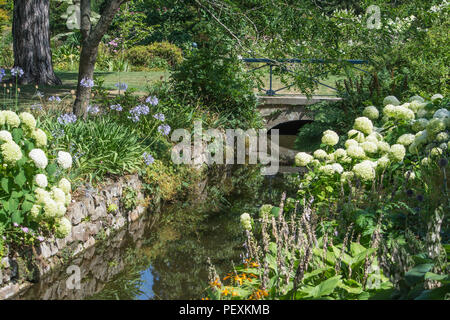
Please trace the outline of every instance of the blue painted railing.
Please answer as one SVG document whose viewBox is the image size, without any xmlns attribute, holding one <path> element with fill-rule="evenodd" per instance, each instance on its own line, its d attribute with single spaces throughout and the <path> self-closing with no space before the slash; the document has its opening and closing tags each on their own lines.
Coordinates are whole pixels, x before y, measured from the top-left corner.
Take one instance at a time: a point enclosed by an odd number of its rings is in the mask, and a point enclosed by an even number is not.
<svg viewBox="0 0 450 320">
<path fill-rule="evenodd" d="M 267 95 L 272 96 L 276 95 L 276 93 L 282 90 L 292 87 L 294 83 L 279 89 L 273 91 L 273 68 L 279 64 L 290 63 L 323 63 L 321 64 L 330 63 L 336 63 L 336 61 L 327 60 L 323 59 L 285 59 L 275 60 L 263 58 L 243 58 L 242 60 L 247 63 L 265 63 L 262 65 L 248 71 L 251 72 L 265 67 L 269 67 L 269 90 L 263 89 Z M 356 65 L 368 64 L 367 60 L 348 59 L 350 60 L 341 60 L 340 63 L 348 63 L 352 67 L 358 70 L 363 72 L 368 73 L 366 70 L 356 67 Z M 332 87 L 326 84 L 321 82 L 313 77 L 309 78 L 318 84 L 329 88 L 333 90 L 337 91 L 337 88 Z M 281 70 L 293 73 L 293 71 L 284 68 Z"/>
</svg>

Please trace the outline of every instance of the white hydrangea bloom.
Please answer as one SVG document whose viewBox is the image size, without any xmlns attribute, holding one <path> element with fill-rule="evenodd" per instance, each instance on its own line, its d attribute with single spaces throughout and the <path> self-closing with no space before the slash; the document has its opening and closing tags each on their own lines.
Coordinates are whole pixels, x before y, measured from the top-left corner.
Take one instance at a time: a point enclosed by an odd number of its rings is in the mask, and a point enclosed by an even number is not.
<svg viewBox="0 0 450 320">
<path fill-rule="evenodd" d="M 404 173 L 404 177 L 405 179 L 414 180 L 416 177 L 415 173 L 413 172 L 415 171 L 408 171 Z"/>
<path fill-rule="evenodd" d="M 36 142 L 36 146 L 39 147 L 45 147 L 47 144 L 47 137 L 46 133 L 42 130 L 41 129 L 37 129 L 32 132 L 31 136 Z"/>
<path fill-rule="evenodd" d="M 22 159 L 22 152 L 19 146 L 13 141 L 9 141 L 2 144 L 1 145 L 1 150 L 3 158 L 6 163 L 14 164 L 21 159 Z"/>
<path fill-rule="evenodd" d="M 335 132 L 331 130 L 327 130 L 323 133 L 322 142 L 323 143 L 327 145 L 332 146 L 336 145 L 339 141 L 339 137 L 336 132 Z"/>
<path fill-rule="evenodd" d="M 440 109 L 439 109 L 434 113 L 433 118 L 438 118 L 442 119 L 445 118 L 450 117 L 450 113 L 447 109 L 443 108 L 442 108 Z"/>
<path fill-rule="evenodd" d="M 423 158 L 421 161 L 421 165 L 426 166 L 430 165 L 431 163 L 430 159 L 427 157 Z"/>
<path fill-rule="evenodd" d="M 423 108 L 417 111 L 417 117 L 419 118 L 423 118 L 427 117 L 428 113 L 428 111 L 424 108 Z"/>
<path fill-rule="evenodd" d="M 357 130 L 353 129 L 348 132 L 348 136 L 349 138 L 354 140 L 358 142 L 359 143 L 361 143 L 365 141 L 365 137 L 363 133 Z"/>
<path fill-rule="evenodd" d="M 332 165 L 328 164 L 329 165 L 326 165 L 319 167 L 319 171 L 324 175 L 329 176 L 334 174 L 335 173 L 334 169 Z"/>
<path fill-rule="evenodd" d="M 374 106 L 369 106 L 364 109 L 362 115 L 372 120 L 374 120 L 378 119 L 379 115 L 379 113 L 378 109 Z"/>
<path fill-rule="evenodd" d="M 377 167 L 380 168 L 386 168 L 388 165 L 390 161 L 388 157 L 387 156 L 383 156 L 377 160 Z"/>
<path fill-rule="evenodd" d="M 428 132 L 425 128 L 425 130 L 417 132 L 415 136 L 415 143 L 418 145 L 425 144 L 427 142 L 428 138 Z"/>
<path fill-rule="evenodd" d="M 335 163 L 331 165 L 334 171 L 335 172 L 341 174 L 342 174 L 344 170 L 342 166 L 338 163 Z"/>
<path fill-rule="evenodd" d="M 412 96 L 409 100 L 411 102 L 417 101 L 421 103 L 425 101 L 424 98 L 420 97 L 422 96 L 414 95 L 416 96 Z"/>
<path fill-rule="evenodd" d="M 377 144 L 378 151 L 382 153 L 386 153 L 390 151 L 390 147 L 389 143 L 388 143 L 384 141 L 378 141 Z"/>
<path fill-rule="evenodd" d="M 354 128 L 355 129 L 360 131 L 368 135 L 371 133 L 372 133 L 373 128 L 373 124 L 371 120 L 369 118 L 365 117 L 359 117 L 355 119 Z"/>
<path fill-rule="evenodd" d="M 365 142 L 371 142 L 376 144 L 378 143 L 378 139 L 376 135 L 373 133 L 371 134 L 365 138 Z"/>
<path fill-rule="evenodd" d="M 332 154 L 334 155 L 334 159 L 337 160 L 338 160 L 347 156 L 347 154 L 346 150 L 342 149 L 343 148 L 339 148 Z"/>
<path fill-rule="evenodd" d="M 377 144 L 375 143 L 366 141 L 361 144 L 361 146 L 363 149 L 365 153 L 369 153 L 373 154 L 377 152 L 378 150 Z"/>
<path fill-rule="evenodd" d="M 324 160 L 326 159 L 328 155 L 325 151 L 321 149 L 317 149 L 313 154 L 314 158 L 318 159 L 319 160 Z"/>
<path fill-rule="evenodd" d="M 409 145 L 408 150 L 410 153 L 415 154 L 419 152 L 419 143 L 418 145 L 416 141 L 415 141 Z"/>
<path fill-rule="evenodd" d="M 404 134 L 397 139 L 397 143 L 402 145 L 407 146 L 414 142 L 415 138 L 415 136 L 416 135 L 412 134 L 407 133 L 409 134 Z"/>
<path fill-rule="evenodd" d="M 45 203 L 45 199 L 50 198 L 51 198 L 50 193 L 47 191 L 41 188 L 36 188 L 35 193 L 36 199 L 39 204 L 43 204 Z"/>
<path fill-rule="evenodd" d="M 349 180 L 350 180 L 354 177 L 354 173 L 351 171 L 346 171 L 342 173 L 340 180 L 343 184 L 344 183 Z"/>
<path fill-rule="evenodd" d="M 63 178 L 59 181 L 58 186 L 65 194 L 69 194 L 71 190 L 71 185 L 70 181 L 65 178 Z"/>
<path fill-rule="evenodd" d="M 348 139 L 347 141 L 346 139 L 345 146 L 347 149 L 351 146 L 353 145 L 354 146 L 358 146 L 359 144 L 356 140 L 352 139 Z"/>
<path fill-rule="evenodd" d="M 63 151 L 59 151 L 57 161 L 58 163 L 63 169 L 67 169 L 71 167 L 72 165 L 72 156 L 68 153 Z"/>
<path fill-rule="evenodd" d="M 38 186 L 42 188 L 46 188 L 48 185 L 48 180 L 46 175 L 44 174 L 37 174 L 35 177 L 35 181 Z"/>
<path fill-rule="evenodd" d="M 20 123 L 20 119 L 18 115 L 15 112 L 7 110 L 2 112 L 5 118 L 5 123 L 9 125 L 10 127 L 15 128 L 19 127 Z"/>
<path fill-rule="evenodd" d="M 27 112 L 22 112 L 19 116 L 20 119 L 25 127 L 30 130 L 34 130 L 36 126 L 36 120 L 33 115 Z"/>
<path fill-rule="evenodd" d="M 416 133 L 425 129 L 429 121 L 428 120 L 424 118 L 422 118 L 415 120 L 412 124 L 412 128 L 415 133 L 416 131 Z"/>
<path fill-rule="evenodd" d="M 64 191 L 57 187 L 52 187 L 51 195 L 54 200 L 58 203 L 60 203 L 64 204 L 66 200 L 66 195 L 64 192 Z"/>
<path fill-rule="evenodd" d="M 5 120 L 6 120 L 5 118 L 4 111 L 0 111 L 0 126 L 1 126 L 5 124 Z"/>
<path fill-rule="evenodd" d="M 439 99 L 443 99 L 444 98 L 443 95 L 439 94 L 435 94 L 431 97 L 431 101 L 432 101 Z"/>
<path fill-rule="evenodd" d="M 57 202 L 57 212 L 56 217 L 63 217 L 65 214 L 67 209 L 66 209 L 64 201 L 63 203 L 61 203 Z"/>
<path fill-rule="evenodd" d="M 447 132 L 441 132 L 436 135 L 436 141 L 441 142 L 445 142 L 449 140 L 449 136 Z"/>
<path fill-rule="evenodd" d="M 373 181 L 375 178 L 375 173 L 374 164 L 371 162 L 373 161 L 365 160 L 360 163 L 359 163 L 354 166 L 352 171 L 356 174 L 355 175 L 364 181 Z"/>
<path fill-rule="evenodd" d="M 245 230 L 249 230 L 249 232 L 252 228 L 251 222 L 251 218 L 249 214 L 247 213 L 243 213 L 240 217 L 240 221 L 242 226 Z"/>
<path fill-rule="evenodd" d="M 58 206 L 57 202 L 49 197 L 48 197 L 43 200 L 44 207 L 44 213 L 47 218 L 53 218 L 57 216 L 58 212 Z"/>
<path fill-rule="evenodd" d="M 347 147 L 347 155 L 352 158 L 355 159 L 363 159 L 366 157 L 363 147 L 351 145 L 348 149 Z"/>
<path fill-rule="evenodd" d="M 396 108 L 395 107 L 394 105 L 390 104 L 386 105 L 383 109 L 383 114 L 388 117 L 394 117 Z"/>
<path fill-rule="evenodd" d="M 417 112 L 425 107 L 426 103 L 422 103 L 418 101 L 411 101 L 413 102 L 409 103 L 407 107 L 415 113 L 417 113 Z"/>
<path fill-rule="evenodd" d="M 67 218 L 63 217 L 58 221 L 57 234 L 57 235 L 59 238 L 63 238 L 65 237 L 71 233 L 72 227 L 71 223 Z"/>
<path fill-rule="evenodd" d="M 394 109 L 394 113 L 393 117 L 400 120 L 411 120 L 415 119 L 415 115 L 413 111 L 403 106 L 395 106 Z"/>
<path fill-rule="evenodd" d="M 428 133 L 429 136 L 433 136 L 442 131 L 445 131 L 446 127 L 445 121 L 440 118 L 434 118 L 429 121 L 429 122 L 426 129 Z"/>
<path fill-rule="evenodd" d="M 443 154 L 443 150 L 441 148 L 435 147 L 431 150 L 430 155 L 433 157 L 441 156 Z"/>
<path fill-rule="evenodd" d="M 30 212 L 30 213 L 33 218 L 37 218 L 40 214 L 42 207 L 40 205 L 34 204 L 31 209 Z"/>
<path fill-rule="evenodd" d="M 36 167 L 41 169 L 45 169 L 48 164 L 48 160 L 43 150 L 39 149 L 34 149 L 30 151 L 29 156 L 33 161 Z"/>
<path fill-rule="evenodd" d="M 404 146 L 400 144 L 395 144 L 391 146 L 389 154 L 391 160 L 400 161 L 398 162 L 403 161 L 404 157 L 406 153 L 406 150 Z"/>
<path fill-rule="evenodd" d="M 0 131 L 0 143 L 13 141 L 12 136 L 10 132 L 5 130 L 1 130 L 3 131 Z"/>
<path fill-rule="evenodd" d="M 394 96 L 388 96 L 384 98 L 383 103 L 384 106 L 391 104 L 392 105 L 400 105 L 400 101 Z"/>
</svg>

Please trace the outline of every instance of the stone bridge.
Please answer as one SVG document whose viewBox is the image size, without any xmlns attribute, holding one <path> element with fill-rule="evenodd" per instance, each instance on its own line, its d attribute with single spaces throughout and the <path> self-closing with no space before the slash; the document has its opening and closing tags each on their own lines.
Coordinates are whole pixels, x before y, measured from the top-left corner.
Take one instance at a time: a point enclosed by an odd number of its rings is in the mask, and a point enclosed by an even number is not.
<svg viewBox="0 0 450 320">
<path fill-rule="evenodd" d="M 265 121 L 265 127 L 269 130 L 281 124 L 293 121 L 304 120 L 313 120 L 313 116 L 312 112 L 307 110 L 305 106 L 324 101 L 337 101 L 342 98 L 327 96 L 314 96 L 309 99 L 305 96 L 259 96 L 259 102 L 258 109 Z"/>
<path fill-rule="evenodd" d="M 292 123 L 296 127 L 301 124 L 296 124 L 293 122 L 308 122 L 315 119 L 312 112 L 307 110 L 306 106 L 324 101 L 337 101 L 342 98 L 327 96 L 314 96 L 309 99 L 305 96 L 259 96 L 259 102 L 258 109 L 262 116 L 265 122 L 265 128 L 269 130 L 274 128 L 278 128 L 284 124 Z M 293 165 L 295 156 L 299 151 L 279 145 L 279 157 L 281 165 Z M 281 173 L 285 169 L 290 167 L 280 167 Z"/>
</svg>

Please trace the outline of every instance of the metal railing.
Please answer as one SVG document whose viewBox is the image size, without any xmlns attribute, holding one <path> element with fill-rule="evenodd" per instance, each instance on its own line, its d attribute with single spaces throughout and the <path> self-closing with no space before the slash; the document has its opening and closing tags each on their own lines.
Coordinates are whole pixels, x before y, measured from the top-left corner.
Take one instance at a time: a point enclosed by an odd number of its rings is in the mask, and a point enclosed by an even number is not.
<svg viewBox="0 0 450 320">
<path fill-rule="evenodd" d="M 269 67 L 269 89 L 263 89 L 268 96 L 274 96 L 278 92 L 282 90 L 288 89 L 294 85 L 294 83 L 279 89 L 273 90 L 273 68 L 279 66 L 280 64 L 295 63 L 319 63 L 323 64 L 328 63 L 337 63 L 333 61 L 321 59 L 287 59 L 275 60 L 263 58 L 243 58 L 242 60 L 247 63 L 265 63 L 261 66 L 258 66 L 248 71 L 252 72 L 265 67 Z M 357 60 L 352 59 L 348 60 L 343 60 L 339 62 L 343 62 L 348 63 L 351 67 L 363 72 L 369 74 L 366 70 L 359 68 L 354 65 L 368 64 L 368 60 Z M 309 77 L 310 79 L 318 84 L 326 87 L 333 90 L 338 91 L 338 89 L 321 82 L 314 77 Z M 283 71 L 294 73 L 293 71 L 288 69 L 284 67 L 280 69 Z"/>
</svg>

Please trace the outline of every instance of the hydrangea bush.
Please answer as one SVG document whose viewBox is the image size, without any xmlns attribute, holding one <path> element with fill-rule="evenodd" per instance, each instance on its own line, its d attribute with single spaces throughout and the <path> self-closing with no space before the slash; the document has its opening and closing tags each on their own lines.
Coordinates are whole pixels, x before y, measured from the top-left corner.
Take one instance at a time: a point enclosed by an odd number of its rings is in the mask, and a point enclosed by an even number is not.
<svg viewBox="0 0 450 320">
<path fill-rule="evenodd" d="M 367 107 L 363 112 L 364 116 L 355 119 L 353 129 L 348 132 L 347 137 L 339 137 L 335 132 L 328 130 L 324 132 L 322 140 L 322 149 L 315 150 L 312 155 L 302 152 L 298 153 L 295 158 L 296 165 L 312 169 L 305 177 L 304 186 L 309 185 L 312 180 L 317 177 L 318 172 L 329 177 L 334 176 L 337 181 L 343 182 L 358 179 L 364 183 L 370 183 L 374 181 L 377 173 L 381 173 L 389 167 L 398 169 L 400 165 L 408 168 L 408 170 L 414 167 L 414 163 L 419 164 L 429 163 L 429 160 L 437 162 L 440 158 L 448 156 L 449 140 L 450 112 L 448 108 L 448 100 L 443 99 L 442 95 L 434 95 L 430 101 L 426 101 L 422 98 L 417 96 L 411 97 L 410 101 L 402 104 L 393 96 L 389 96 L 384 99 L 385 106 L 379 110 L 374 106 Z M 333 148 L 340 142 L 345 148 Z M 374 123 L 380 116 L 383 116 L 378 122 Z M 403 160 L 408 156 L 408 161 Z"/>
<path fill-rule="evenodd" d="M 37 122 L 32 114 L 25 112 L 17 114 L 12 110 L 0 111 L 0 225 L 12 239 L 25 240 L 43 239 L 42 235 L 50 232 L 59 237 L 65 237 L 71 230 L 71 223 L 65 216 L 68 205 L 71 201 L 71 183 L 64 176 L 64 172 L 72 167 L 72 157 L 68 152 L 60 151 L 56 154 L 47 149 L 47 134 L 37 127 Z"/>
</svg>

